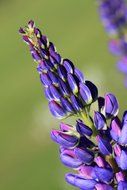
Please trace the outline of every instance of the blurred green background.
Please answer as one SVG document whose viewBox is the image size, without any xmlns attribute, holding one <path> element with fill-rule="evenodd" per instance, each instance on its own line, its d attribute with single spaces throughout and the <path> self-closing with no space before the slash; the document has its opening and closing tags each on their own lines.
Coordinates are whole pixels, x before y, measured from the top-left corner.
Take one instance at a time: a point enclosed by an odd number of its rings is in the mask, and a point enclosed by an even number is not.
<svg viewBox="0 0 127 190">
<path fill-rule="evenodd" d="M 116 70 L 115 63 L 116 59 L 109 54 L 107 46 L 108 38 L 100 22 L 98 14 L 96 1 L 90 0 L 52 0 L 39 0 L 33 1 L 27 0 L 1 0 L 0 3 L 0 79 L 1 86 L 0 95 L 0 190 L 68 190 L 75 189 L 64 182 L 64 175 L 68 170 L 60 163 L 58 153 L 58 147 L 50 139 L 49 133 L 51 128 L 58 128 L 58 123 L 51 115 L 48 110 L 47 102 L 44 97 L 38 75 L 36 71 L 36 66 L 31 57 L 27 46 L 22 41 L 18 33 L 19 27 L 25 25 L 29 19 L 34 19 L 37 25 L 55 44 L 62 57 L 71 59 L 77 67 L 84 71 L 85 75 L 97 85 L 101 96 L 106 92 L 112 92 L 116 94 L 120 103 L 120 115 L 127 106 L 127 92 L 123 84 L 123 76 Z"/>
</svg>

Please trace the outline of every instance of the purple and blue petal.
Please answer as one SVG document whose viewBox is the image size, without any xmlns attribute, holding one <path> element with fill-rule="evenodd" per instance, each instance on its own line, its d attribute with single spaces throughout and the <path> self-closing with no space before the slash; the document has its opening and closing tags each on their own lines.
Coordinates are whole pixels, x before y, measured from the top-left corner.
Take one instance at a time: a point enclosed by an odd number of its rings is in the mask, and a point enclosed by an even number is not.
<svg viewBox="0 0 127 190">
<path fill-rule="evenodd" d="M 95 113 L 94 111 L 94 124 L 97 130 L 102 130 L 100 129 L 106 130 L 107 128 L 106 119 L 102 113 L 96 111 Z"/>
<path fill-rule="evenodd" d="M 49 102 L 49 109 L 53 116 L 59 119 L 62 119 L 66 117 L 67 115 L 67 113 L 63 106 L 56 102 L 56 101 L 53 100 Z"/>
<path fill-rule="evenodd" d="M 76 130 L 77 130 L 79 134 L 84 135 L 91 136 L 93 132 L 92 129 L 85 125 L 81 119 L 78 119 L 76 122 Z"/>
<path fill-rule="evenodd" d="M 110 155 L 112 152 L 112 147 L 108 139 L 102 137 L 98 135 L 96 138 L 98 143 L 98 147 L 100 151 L 103 155 Z"/>
<path fill-rule="evenodd" d="M 76 187 L 80 188 L 84 190 L 94 190 L 95 189 L 95 185 L 98 183 L 94 180 L 92 179 L 88 179 L 82 178 L 84 177 L 79 175 L 73 174 L 66 174 L 66 177 L 65 178 L 68 183 Z"/>
<path fill-rule="evenodd" d="M 76 157 L 76 156 L 73 150 L 65 150 L 60 154 L 60 158 L 63 164 L 68 167 L 73 168 L 78 168 L 82 165 L 82 161 Z"/>
</svg>

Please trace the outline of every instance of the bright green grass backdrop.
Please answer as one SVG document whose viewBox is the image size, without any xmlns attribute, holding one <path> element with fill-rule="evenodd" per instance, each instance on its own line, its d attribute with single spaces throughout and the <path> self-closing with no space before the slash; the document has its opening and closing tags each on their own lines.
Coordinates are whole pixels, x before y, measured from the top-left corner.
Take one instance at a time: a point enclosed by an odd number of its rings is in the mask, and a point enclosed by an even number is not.
<svg viewBox="0 0 127 190">
<path fill-rule="evenodd" d="M 0 89 L 0 174 L 0 190 L 66 190 L 75 189 L 64 183 L 64 173 L 68 171 L 62 165 L 59 160 L 58 153 L 58 147 L 50 139 L 49 133 L 51 128 L 58 128 L 58 123 L 50 114 L 48 110 L 47 102 L 44 98 L 42 89 L 36 69 L 36 65 L 33 61 L 28 50 L 28 48 L 22 41 L 18 33 L 19 27 L 25 25 L 29 19 L 33 19 L 36 21 L 36 25 L 48 36 L 50 40 L 54 42 L 60 54 L 65 58 L 70 58 L 75 64 L 79 68 L 85 73 L 86 77 L 95 82 L 99 89 L 101 95 L 108 91 L 116 94 L 121 106 L 121 113 L 127 106 L 127 91 L 123 85 L 123 76 L 116 70 L 115 63 L 115 58 L 108 53 L 107 42 L 108 38 L 104 31 L 99 19 L 96 1 L 90 0 L 23 0 L 1 0 L 0 3 Z"/>
</svg>

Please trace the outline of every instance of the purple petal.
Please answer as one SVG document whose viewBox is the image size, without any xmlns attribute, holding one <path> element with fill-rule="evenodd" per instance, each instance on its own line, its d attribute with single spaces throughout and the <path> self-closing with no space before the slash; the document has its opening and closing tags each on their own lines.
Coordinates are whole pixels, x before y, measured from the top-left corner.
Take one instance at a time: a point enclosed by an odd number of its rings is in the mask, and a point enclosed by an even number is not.
<svg viewBox="0 0 127 190">
<path fill-rule="evenodd" d="M 125 177 L 123 173 L 121 171 L 117 173 L 116 172 L 116 176 L 117 182 L 124 181 L 125 181 Z"/>
<path fill-rule="evenodd" d="M 87 84 L 82 83 L 81 82 L 79 86 L 80 90 L 80 94 L 82 98 L 85 103 L 86 105 L 87 103 L 87 105 L 92 103 L 92 95 L 90 89 L 85 85 Z"/>
<path fill-rule="evenodd" d="M 21 34 L 25 34 L 26 33 L 24 29 L 20 27 L 19 32 Z"/>
<path fill-rule="evenodd" d="M 53 51 L 51 52 L 50 53 L 50 59 L 53 64 L 56 65 L 61 63 L 61 57 L 57 52 Z"/>
<path fill-rule="evenodd" d="M 37 69 L 38 71 L 38 69 L 41 70 L 41 74 L 42 72 L 47 73 L 47 71 L 52 70 L 53 69 L 53 65 L 47 60 L 41 60 L 41 62 L 39 62 Z"/>
<path fill-rule="evenodd" d="M 119 139 L 119 143 L 123 145 L 126 145 L 127 143 L 127 111 L 125 111 L 123 115 L 122 122 L 123 127 L 122 125 L 122 127 L 121 134 Z"/>
<path fill-rule="evenodd" d="M 61 94 L 59 90 L 60 89 L 54 86 L 55 85 L 51 85 L 49 86 L 50 92 L 51 92 L 53 97 L 55 101 L 60 101 L 61 95 Z"/>
<path fill-rule="evenodd" d="M 52 82 L 52 84 L 56 85 L 57 87 L 59 83 L 58 77 L 59 78 L 56 74 L 56 73 L 49 71 L 48 70 L 48 74 Z"/>
<path fill-rule="evenodd" d="M 123 145 L 127 145 L 127 123 L 123 125 L 119 139 L 119 143 Z"/>
<path fill-rule="evenodd" d="M 85 81 L 86 86 L 88 87 L 91 92 L 92 97 L 93 101 L 96 101 L 98 97 L 98 90 L 96 86 L 90 81 Z"/>
<path fill-rule="evenodd" d="M 78 142 L 78 138 L 77 137 L 73 135 L 69 135 L 64 132 L 57 130 L 52 130 L 51 132 L 51 136 L 52 140 L 56 142 L 66 148 L 71 148 L 75 146 Z"/>
<path fill-rule="evenodd" d="M 95 170 L 94 172 L 94 168 L 95 167 L 91 166 L 82 165 L 79 170 L 79 174 L 80 174 L 86 179 L 96 179 Z"/>
<path fill-rule="evenodd" d="M 50 111 L 54 117 L 58 118 L 59 119 L 65 118 L 67 115 L 67 114 L 63 107 L 59 104 L 53 100 L 54 101 L 50 101 L 49 103 L 49 107 Z"/>
<path fill-rule="evenodd" d="M 100 130 L 102 129 L 106 130 L 104 129 L 107 129 L 106 119 L 102 113 L 101 115 L 101 113 L 96 111 L 94 114 L 94 122 L 96 129 Z"/>
<path fill-rule="evenodd" d="M 118 113 L 119 109 L 118 102 L 116 98 L 113 94 L 109 93 L 105 95 L 105 113 L 107 118 L 115 117 Z"/>
<path fill-rule="evenodd" d="M 41 58 L 40 54 L 36 51 L 31 51 L 31 54 L 35 62 L 36 60 L 37 62 L 41 60 Z"/>
<path fill-rule="evenodd" d="M 40 79 L 42 83 L 45 87 L 47 87 L 51 85 L 51 80 L 47 73 L 43 73 L 41 74 L 40 75 Z"/>
<path fill-rule="evenodd" d="M 112 119 L 110 126 L 110 134 L 113 140 L 118 141 L 119 138 L 121 134 L 121 122 L 118 117 L 116 117 Z"/>
<path fill-rule="evenodd" d="M 80 101 L 75 95 L 71 95 L 70 100 L 71 100 L 71 104 L 72 104 L 75 111 L 81 111 L 83 107 L 82 103 Z"/>
<path fill-rule="evenodd" d="M 55 51 L 56 51 L 56 49 L 53 43 L 51 42 L 49 42 L 49 52 L 51 53 Z"/>
<path fill-rule="evenodd" d="M 62 122 L 60 124 L 60 130 L 64 132 L 67 132 L 72 130 L 74 128 L 70 125 L 66 124 Z"/>
<path fill-rule="evenodd" d="M 44 91 L 46 99 L 48 99 L 50 101 L 54 99 L 54 98 L 51 92 L 49 87 L 48 87 L 44 89 Z"/>
<path fill-rule="evenodd" d="M 127 74 L 127 57 L 122 57 L 122 58 L 119 62 L 118 60 L 117 67 L 118 69 L 125 74 Z"/>
<path fill-rule="evenodd" d="M 73 107 L 69 100 L 66 98 L 61 98 L 60 100 L 62 105 L 65 109 L 67 112 L 74 113 L 75 112 Z"/>
<path fill-rule="evenodd" d="M 95 186 L 97 182 L 95 180 L 89 179 L 87 180 L 85 179 L 81 176 L 73 174 L 66 174 L 66 177 L 65 178 L 67 182 L 76 187 L 80 188 L 84 190 L 94 190 Z"/>
<path fill-rule="evenodd" d="M 27 35 L 23 35 L 22 39 L 24 39 L 22 40 L 28 44 L 28 45 L 31 44 L 31 43 L 28 36 Z"/>
<path fill-rule="evenodd" d="M 45 61 L 41 61 L 38 65 L 37 67 L 37 71 L 38 71 L 40 75 L 42 72 L 47 73 L 48 70 L 47 65 Z"/>
<path fill-rule="evenodd" d="M 104 168 L 107 164 L 105 160 L 100 156 L 97 156 L 97 158 L 96 156 L 94 160 L 96 164 L 100 167 Z"/>
<path fill-rule="evenodd" d="M 73 75 L 74 71 L 74 67 L 73 63 L 69 60 L 68 59 L 64 59 L 63 61 L 63 65 L 66 69 L 67 73 L 72 73 Z"/>
<path fill-rule="evenodd" d="M 108 183 L 112 181 L 110 180 L 112 180 L 114 176 L 113 175 L 113 171 L 112 170 L 103 168 L 96 166 L 94 169 L 96 175 L 99 181 L 101 182 Z"/>
<path fill-rule="evenodd" d="M 112 147 L 108 139 L 102 137 L 98 135 L 97 138 L 98 145 L 99 149 L 100 150 L 102 154 L 106 155 L 110 155 L 112 152 Z"/>
<path fill-rule="evenodd" d="M 113 149 L 114 149 L 114 151 L 116 155 L 116 156 L 120 157 L 121 155 L 121 151 L 122 151 L 120 146 L 117 144 L 116 144 Z"/>
<path fill-rule="evenodd" d="M 109 42 L 109 49 L 111 53 L 117 56 L 120 56 L 122 52 L 121 51 L 121 47 L 120 40 L 118 39 L 111 39 Z"/>
<path fill-rule="evenodd" d="M 47 59 L 48 58 L 48 54 L 47 50 L 42 48 L 41 51 L 41 56 L 44 58 L 42 59 Z"/>
<path fill-rule="evenodd" d="M 45 48 L 48 46 L 49 42 L 48 38 L 46 36 L 42 35 L 40 37 L 41 44 L 42 43 Z"/>
<path fill-rule="evenodd" d="M 106 184 L 105 184 L 100 183 L 96 184 L 95 188 L 96 186 L 96 190 L 113 190 L 113 189 L 110 185 Z"/>
<path fill-rule="evenodd" d="M 61 79 L 65 81 L 66 79 L 67 81 L 67 72 L 64 66 L 62 65 L 58 65 L 57 72 L 58 70 L 58 74 Z"/>
<path fill-rule="evenodd" d="M 74 73 L 79 80 L 80 82 L 84 83 L 85 82 L 85 78 L 84 75 L 79 69 L 75 68 L 74 71 Z"/>
<path fill-rule="evenodd" d="M 79 119 L 75 122 L 77 122 L 76 126 L 76 130 L 82 135 L 84 135 L 91 136 L 93 132 L 92 133 L 92 129 L 85 125 L 81 119 Z"/>
<path fill-rule="evenodd" d="M 123 170 L 127 170 L 127 151 L 125 150 L 121 150 L 121 152 L 120 156 L 116 156 L 116 161 L 119 167 Z"/>
<path fill-rule="evenodd" d="M 74 75 L 69 73 L 67 77 L 68 82 L 71 89 L 74 94 L 77 94 L 78 92 L 78 84 Z"/>
<path fill-rule="evenodd" d="M 118 190 L 127 190 L 127 181 L 123 181 L 119 182 L 117 189 Z"/>
<path fill-rule="evenodd" d="M 60 78 L 59 81 L 59 88 L 64 97 L 69 97 L 71 92 L 71 90 L 68 84 L 62 80 Z"/>
<path fill-rule="evenodd" d="M 94 156 L 93 152 L 87 149 L 83 148 L 75 148 L 74 153 L 75 151 L 75 154 L 77 157 L 78 158 L 84 163 L 87 164 L 89 164 L 93 162 Z"/>
<path fill-rule="evenodd" d="M 76 158 L 76 157 L 73 150 L 65 150 L 60 154 L 60 158 L 63 164 L 68 167 L 73 168 L 77 168 L 81 166 L 82 162 L 80 159 Z"/>
</svg>

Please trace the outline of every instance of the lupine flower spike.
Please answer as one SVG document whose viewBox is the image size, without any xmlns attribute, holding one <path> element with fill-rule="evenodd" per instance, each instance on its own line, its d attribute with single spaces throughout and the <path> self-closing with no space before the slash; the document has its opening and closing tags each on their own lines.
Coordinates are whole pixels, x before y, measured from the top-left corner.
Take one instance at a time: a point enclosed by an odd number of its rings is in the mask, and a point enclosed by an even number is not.
<svg viewBox="0 0 127 190">
<path fill-rule="evenodd" d="M 100 17 L 107 33 L 108 33 L 109 37 L 109 49 L 112 54 L 119 57 L 117 65 L 117 67 L 125 76 L 125 85 L 127 88 L 127 4 L 125 0 L 98 0 L 99 7 L 99 11 Z"/>
<path fill-rule="evenodd" d="M 65 175 L 65 178 L 68 183 L 82 190 L 115 190 L 113 189 L 123 190 L 127 190 L 127 111 L 124 112 L 122 120 L 120 120 L 118 116 L 119 106 L 116 98 L 112 93 L 107 93 L 104 97 L 98 96 L 98 88 L 90 81 L 86 80 L 82 72 L 76 68 L 72 62 L 68 59 L 64 59 L 57 51 L 53 43 L 49 41 L 47 37 L 43 35 L 39 29 L 35 27 L 34 21 L 29 21 L 28 25 L 24 28 L 20 28 L 20 32 L 24 41 L 28 44 L 31 54 L 37 65 L 37 70 L 40 76 L 40 80 L 42 84 L 46 98 L 49 103 L 49 108 L 53 116 L 59 119 L 62 119 L 71 116 L 76 116 L 76 123 L 72 126 L 61 121 L 59 129 L 53 129 L 51 132 L 51 139 L 59 145 L 60 160 L 65 166 L 75 170 L 76 171 Z M 96 101 L 98 102 L 98 106 L 94 112 L 91 109 L 91 105 Z"/>
</svg>

